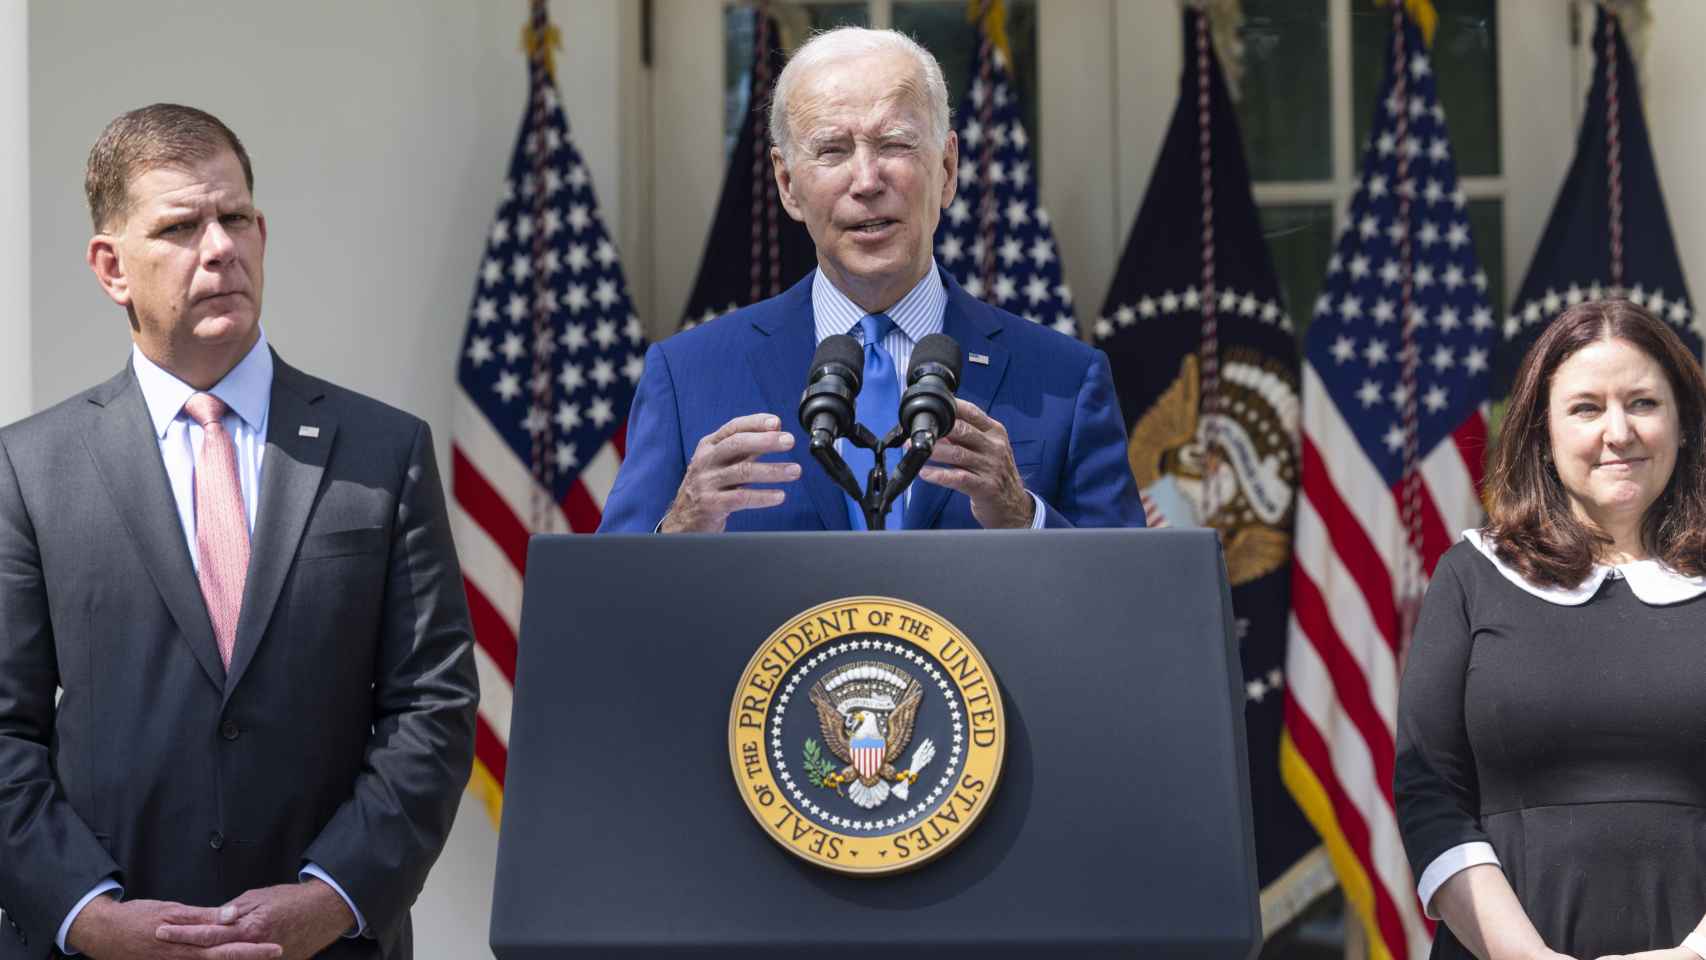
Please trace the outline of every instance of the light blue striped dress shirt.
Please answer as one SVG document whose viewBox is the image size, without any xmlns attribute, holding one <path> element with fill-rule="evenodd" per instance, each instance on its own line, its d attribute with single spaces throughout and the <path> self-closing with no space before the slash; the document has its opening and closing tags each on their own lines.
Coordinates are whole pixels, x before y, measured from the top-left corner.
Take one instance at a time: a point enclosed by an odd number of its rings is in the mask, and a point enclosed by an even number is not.
<svg viewBox="0 0 1706 960">
<path fill-rule="evenodd" d="M 947 291 L 941 279 L 938 265 L 932 260 L 931 269 L 912 289 L 884 313 L 895 323 L 883 344 L 893 361 L 900 387 L 904 392 L 906 375 L 914 347 L 925 336 L 942 333 L 947 300 Z M 858 325 L 867 312 L 840 291 L 819 266 L 814 276 L 812 294 L 816 340 L 819 344 L 830 335 L 847 334 L 862 342 Z M 1031 529 L 1042 529 L 1045 521 L 1045 506 L 1033 492 L 1035 509 Z M 903 496 L 903 507 L 909 505 L 912 489 L 910 485 Z M 845 441 L 838 441 L 838 450 Z"/>
</svg>

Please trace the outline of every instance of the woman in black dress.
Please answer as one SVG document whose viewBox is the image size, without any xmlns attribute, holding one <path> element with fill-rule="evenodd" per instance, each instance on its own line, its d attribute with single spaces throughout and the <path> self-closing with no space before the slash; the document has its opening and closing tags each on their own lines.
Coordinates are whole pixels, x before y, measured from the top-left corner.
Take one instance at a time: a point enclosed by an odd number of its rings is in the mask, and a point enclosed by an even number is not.
<svg viewBox="0 0 1706 960">
<path fill-rule="evenodd" d="M 1701 960 L 1706 954 L 1706 385 L 1699 365 L 1668 326 L 1631 302 L 1590 301 L 1567 309 L 1536 342 L 1520 366 L 1487 482 L 1489 522 L 1447 551 L 1434 574 L 1408 654 L 1400 692 L 1395 790 L 1398 819 L 1423 905 L 1440 923 L 1432 956 L 1491 960 L 1632 955 L 1647 960 Z"/>
</svg>

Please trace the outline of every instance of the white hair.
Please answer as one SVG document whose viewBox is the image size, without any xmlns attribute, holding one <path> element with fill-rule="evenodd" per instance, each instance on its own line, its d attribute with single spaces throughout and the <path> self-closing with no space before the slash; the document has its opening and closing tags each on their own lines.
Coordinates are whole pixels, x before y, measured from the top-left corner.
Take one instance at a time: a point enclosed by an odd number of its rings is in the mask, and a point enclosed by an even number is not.
<svg viewBox="0 0 1706 960">
<path fill-rule="evenodd" d="M 798 49 L 785 65 L 775 85 L 769 109 L 769 126 L 773 143 L 781 150 L 785 162 L 791 162 L 794 149 L 788 105 L 803 76 L 820 64 L 849 55 L 883 52 L 902 52 L 915 59 L 924 85 L 932 139 L 939 149 L 945 146 L 950 129 L 950 112 L 946 83 L 939 63 L 930 52 L 910 36 L 897 31 L 844 26 L 816 34 Z"/>
</svg>

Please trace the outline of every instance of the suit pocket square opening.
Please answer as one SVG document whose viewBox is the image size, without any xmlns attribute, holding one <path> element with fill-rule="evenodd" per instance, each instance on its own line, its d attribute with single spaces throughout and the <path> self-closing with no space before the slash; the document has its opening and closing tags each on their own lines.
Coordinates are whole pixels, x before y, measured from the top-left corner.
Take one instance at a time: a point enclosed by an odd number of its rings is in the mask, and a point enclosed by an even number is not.
<svg viewBox="0 0 1706 960">
<path fill-rule="evenodd" d="M 1034 468 L 1040 464 L 1043 452 L 1043 445 L 1041 439 L 1010 439 L 1010 445 L 1016 466 L 1023 470 L 1028 467 Z"/>
<path fill-rule="evenodd" d="M 366 527 L 342 530 L 319 534 L 308 534 L 303 537 L 297 555 L 297 560 L 323 559 L 344 556 L 369 554 L 385 552 L 388 545 L 387 531 L 382 527 Z"/>
</svg>

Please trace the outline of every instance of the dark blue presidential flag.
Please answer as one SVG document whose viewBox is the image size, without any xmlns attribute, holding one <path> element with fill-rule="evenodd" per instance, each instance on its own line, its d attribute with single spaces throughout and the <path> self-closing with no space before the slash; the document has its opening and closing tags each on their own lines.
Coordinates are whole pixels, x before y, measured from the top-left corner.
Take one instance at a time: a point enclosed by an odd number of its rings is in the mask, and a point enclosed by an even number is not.
<svg viewBox="0 0 1706 960">
<path fill-rule="evenodd" d="M 1094 328 L 1096 344 L 1108 353 L 1130 438 L 1130 461 L 1151 526 L 1211 526 L 1221 531 L 1243 657 L 1250 774 L 1265 930 L 1276 930 L 1334 882 L 1317 838 L 1282 783 L 1279 770 L 1292 529 L 1298 476 L 1298 354 L 1294 331 L 1261 230 L 1237 122 L 1202 14 L 1185 11 L 1185 63 L 1176 110 L 1140 210 Z"/>
<path fill-rule="evenodd" d="M 755 9 L 753 16 L 753 47 L 745 118 L 729 161 L 719 201 L 692 291 L 683 312 L 682 326 L 685 330 L 729 311 L 774 296 L 805 276 L 815 265 L 815 250 L 805 227 L 783 211 L 772 171 L 768 112 L 774 84 L 785 62 L 776 21 Z"/>
<path fill-rule="evenodd" d="M 1672 325 L 1698 357 L 1706 325 L 1691 302 L 1667 214 L 1641 104 L 1637 65 L 1632 61 L 1617 14 L 1600 5 L 1593 44 L 1595 68 L 1575 155 L 1533 260 L 1503 326 L 1503 334 L 1495 358 L 1495 391 L 1506 393 L 1519 361 L 1544 327 L 1564 309 L 1588 299 L 1619 296 L 1628 298 Z"/>
<path fill-rule="evenodd" d="M 1029 136 L 1022 122 L 1020 100 L 1005 42 L 1003 6 L 998 1 L 981 7 L 978 49 L 957 115 L 959 158 L 956 196 L 941 217 L 935 239 L 936 259 L 973 296 L 1073 337 L 1079 336 L 1070 288 L 1066 285 L 1048 214 L 1041 204 Z"/>
</svg>

